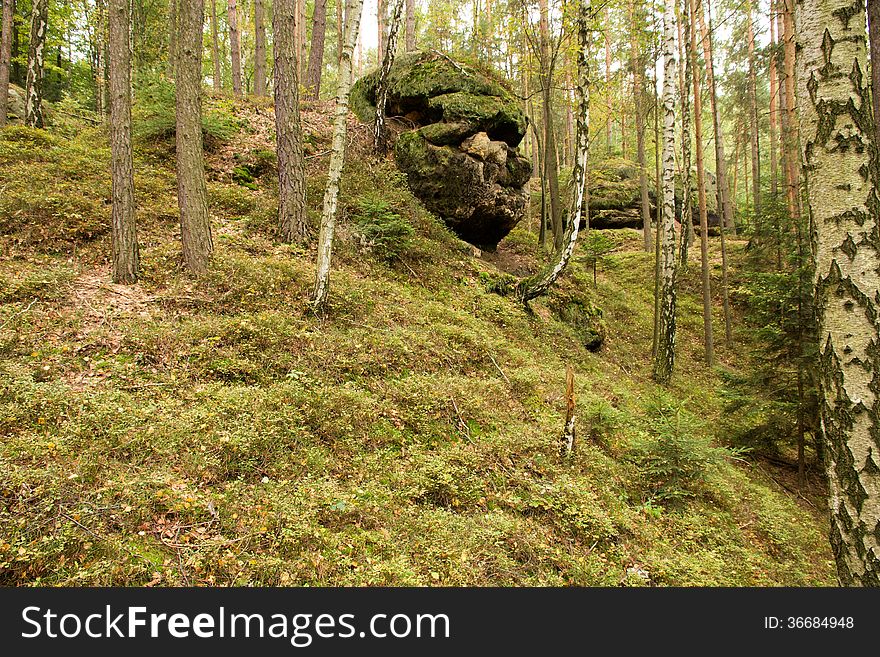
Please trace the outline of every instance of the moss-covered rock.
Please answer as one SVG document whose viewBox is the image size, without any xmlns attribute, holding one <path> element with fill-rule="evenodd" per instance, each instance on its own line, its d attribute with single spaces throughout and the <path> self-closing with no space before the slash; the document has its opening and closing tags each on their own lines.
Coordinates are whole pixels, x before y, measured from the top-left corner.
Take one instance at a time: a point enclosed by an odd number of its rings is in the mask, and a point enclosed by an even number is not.
<svg viewBox="0 0 880 657">
<path fill-rule="evenodd" d="M 527 120 L 514 95 L 491 73 L 436 53 L 411 53 L 397 59 L 388 77 L 387 113 L 416 128 L 399 136 L 395 149 L 397 167 L 407 175 L 409 187 L 428 209 L 437 214 L 462 239 L 483 249 L 494 249 L 524 215 L 528 199 L 524 188 L 531 175 L 531 163 L 517 152 L 517 147 L 526 133 Z M 357 81 L 352 90 L 351 107 L 362 120 L 371 121 L 374 117 L 378 72 L 373 72 Z"/>
</svg>

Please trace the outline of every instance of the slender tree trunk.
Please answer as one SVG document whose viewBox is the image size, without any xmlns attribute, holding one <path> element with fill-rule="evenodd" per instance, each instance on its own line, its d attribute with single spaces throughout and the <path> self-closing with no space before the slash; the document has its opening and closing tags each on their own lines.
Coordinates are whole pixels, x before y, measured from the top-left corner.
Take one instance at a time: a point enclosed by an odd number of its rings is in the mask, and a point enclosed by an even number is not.
<svg viewBox="0 0 880 657">
<path fill-rule="evenodd" d="M 759 145 L 759 117 L 757 107 L 757 85 L 755 59 L 755 38 L 754 33 L 752 4 L 748 1 L 747 8 L 748 60 L 749 98 L 749 106 L 751 129 L 752 167 L 753 200 L 756 218 L 761 213 L 760 150 Z"/>
<path fill-rule="evenodd" d="M 770 162 L 771 174 L 771 197 L 775 200 L 778 196 L 778 180 L 777 131 L 778 86 L 777 73 L 777 54 L 776 50 L 777 44 L 776 33 L 775 0 L 771 0 L 770 31 L 770 48 L 771 54 L 769 64 L 769 84 L 770 96 L 769 119 Z"/>
<path fill-rule="evenodd" d="M 107 36 L 107 9 L 105 0 L 96 0 L 95 5 L 96 24 L 95 29 L 95 85 L 96 89 L 95 104 L 95 112 L 103 121 L 107 111 L 107 96 L 106 91 L 107 85 L 106 72 L 107 46 L 106 42 Z"/>
<path fill-rule="evenodd" d="M 300 81 L 304 80 L 308 60 L 307 25 L 307 0 L 298 0 L 297 27 L 297 31 L 299 47 L 298 51 L 297 60 L 299 68 L 298 76 Z"/>
<path fill-rule="evenodd" d="M 174 79 L 177 56 L 178 20 L 177 16 L 178 10 L 178 0 L 169 0 L 168 19 L 168 57 L 166 69 L 166 77 L 170 80 Z"/>
<path fill-rule="evenodd" d="M 655 171 L 655 204 L 656 208 L 654 250 L 654 296 L 652 346 L 651 355 L 652 359 L 656 357 L 659 345 L 660 315 L 660 267 L 663 215 L 663 188 L 661 162 L 660 156 L 662 149 L 659 117 L 660 111 L 660 100 L 658 96 L 656 73 L 653 83 L 654 108 L 653 106 L 654 121 Z M 655 31 L 659 34 L 659 28 L 655 23 Z"/>
<path fill-rule="evenodd" d="M 394 61 L 396 50 L 398 33 L 401 21 L 404 0 L 397 0 L 392 8 L 391 18 L 386 45 L 376 92 L 377 99 L 374 126 L 374 149 L 377 154 L 385 154 L 388 149 L 388 138 L 385 117 L 385 110 L 387 98 L 387 78 Z"/>
<path fill-rule="evenodd" d="M 682 0 L 680 15 L 685 28 L 682 50 L 684 62 L 684 75 L 682 79 L 681 98 L 682 110 L 681 114 L 682 154 L 682 193 L 680 267 L 683 271 L 687 269 L 689 248 L 695 239 L 693 220 L 691 137 L 690 118 L 691 113 L 690 90 L 694 67 L 692 35 L 690 27 L 691 18 L 690 13 L 689 0 Z"/>
<path fill-rule="evenodd" d="M 664 117 L 663 144 L 663 214 L 661 238 L 659 276 L 660 298 L 658 342 L 653 371 L 654 380 L 662 384 L 668 383 L 673 371 L 675 354 L 676 304 L 675 277 L 676 273 L 675 260 L 675 82 L 675 0 L 665 0 L 664 21 L 664 91 L 663 95 Z"/>
<path fill-rule="evenodd" d="M 385 51 L 385 40 L 386 28 L 385 19 L 386 9 L 385 0 L 376 0 L 377 6 L 377 30 L 378 34 L 377 53 L 377 64 L 381 63 L 384 59 Z"/>
<path fill-rule="evenodd" d="M 222 74 L 218 33 L 217 0 L 211 0 L 211 21 L 212 43 L 213 84 L 213 89 L 219 93 L 222 89 Z"/>
<path fill-rule="evenodd" d="M 610 30 L 611 29 L 610 18 L 610 8 L 606 6 L 604 17 L 605 19 L 604 24 L 605 68 L 605 89 L 607 113 L 606 124 L 606 153 L 609 158 L 613 148 L 613 132 L 612 121 L 613 111 L 611 87 L 611 70 L 612 60 Z"/>
<path fill-rule="evenodd" d="M 0 31 L 0 128 L 6 125 L 7 119 L 8 99 L 12 46 L 13 25 L 15 10 L 15 0 L 3 0 L 2 21 L 2 31 Z"/>
<path fill-rule="evenodd" d="M 637 159 L 639 167 L 640 199 L 642 221 L 643 245 L 645 251 L 650 253 L 652 249 L 650 204 L 648 192 L 645 146 L 645 118 L 643 81 L 645 62 L 640 51 L 639 38 L 641 31 L 641 14 L 637 15 L 637 11 L 634 0 L 630 0 L 631 44 L 631 64 L 633 79 L 633 94 L 634 98 L 637 145 Z"/>
<path fill-rule="evenodd" d="M 343 23 L 344 23 L 343 16 L 343 5 L 342 0 L 336 0 L 337 32 L 337 70 L 341 69 L 342 53 L 344 48 Z"/>
<path fill-rule="evenodd" d="M 26 86 L 25 124 L 31 127 L 44 127 L 44 121 L 42 103 L 42 83 L 44 72 L 44 52 L 48 23 L 48 0 L 34 0 L 32 14 Z"/>
<path fill-rule="evenodd" d="M 544 175 L 547 182 L 549 194 L 550 222 L 553 230 L 554 250 L 558 251 L 563 247 L 564 233 L 559 196 L 558 175 L 558 159 L 555 132 L 553 124 L 552 95 L 553 64 L 551 60 L 550 45 L 549 10 L 547 0 L 539 0 L 540 14 L 540 39 L 542 86 L 542 113 L 544 152 L 543 162 L 544 166 Z"/>
<path fill-rule="evenodd" d="M 877 163 L 873 156 L 872 132 L 869 120 L 864 3 L 847 0 L 799 0 L 797 6 L 798 110 L 808 212 L 815 240 L 815 298 L 819 329 L 819 379 L 821 427 L 825 437 L 831 513 L 831 542 L 837 563 L 840 582 L 844 585 L 880 586 L 880 551 L 877 534 L 880 523 L 880 354 L 876 348 L 880 340 L 880 260 L 875 243 L 880 223 L 880 200 L 874 185 Z"/>
<path fill-rule="evenodd" d="M 406 8 L 405 45 L 405 51 L 410 52 L 416 50 L 415 19 L 415 0 L 406 0 Z"/>
<path fill-rule="evenodd" d="M 227 20 L 229 29 L 231 58 L 231 68 L 233 92 L 235 96 L 242 96 L 242 91 L 241 50 L 240 43 L 240 33 L 238 19 L 237 3 L 236 0 L 228 0 L 227 9 Z"/>
<path fill-rule="evenodd" d="M 705 355 L 706 362 L 710 367 L 714 365 L 714 352 L 712 322 L 712 302 L 708 256 L 708 225 L 703 147 L 702 116 L 701 76 L 699 70 L 694 65 L 693 76 L 694 100 L 694 124 L 696 143 L 696 161 L 698 185 L 698 198 L 700 221 L 702 287 Z M 696 62 L 696 40 L 695 27 L 697 12 L 695 0 L 689 0 L 691 17 L 689 28 L 691 35 L 691 59 Z"/>
<path fill-rule="evenodd" d="M 880 3 L 875 0 L 868 0 L 867 7 L 870 43 L 871 81 L 871 85 L 875 131 L 875 140 L 880 141 Z"/>
<path fill-rule="evenodd" d="M 578 4 L 577 24 L 578 42 L 577 62 L 578 74 L 577 88 L 578 106 L 576 138 L 577 146 L 574 170 L 574 215 L 567 228 L 564 245 L 556 250 L 556 254 L 549 266 L 545 270 L 534 276 L 521 281 L 517 289 L 518 296 L 525 303 L 546 293 L 566 268 L 576 245 L 582 213 L 587 206 L 583 199 L 586 194 L 589 156 L 589 100 L 590 88 L 591 28 L 593 18 L 590 0 L 581 0 Z"/>
<path fill-rule="evenodd" d="M 266 96 L 267 92 L 266 63 L 266 36 L 264 14 L 263 0 L 254 0 L 254 56 L 255 60 L 254 65 L 254 94 L 259 97 Z"/>
<path fill-rule="evenodd" d="M 178 10 L 178 35 L 176 73 L 176 146 L 178 201 L 180 215 L 182 248 L 184 265 L 193 273 L 206 272 L 213 249 L 204 170 L 203 147 L 201 115 L 204 0 L 190 0 L 180 3 Z"/>
<path fill-rule="evenodd" d="M 307 98 L 316 101 L 319 97 L 321 80 L 323 68 L 324 49 L 326 28 L 326 0 L 316 0 L 314 7 L 310 53 L 306 77 Z"/>
<path fill-rule="evenodd" d="M 790 216 L 794 222 L 800 222 L 800 203 L 799 199 L 800 179 L 798 144 L 798 130 L 796 112 L 795 70 L 796 55 L 793 16 L 793 0 L 782 0 L 784 7 L 783 17 L 784 33 L 785 102 L 786 128 L 784 138 L 785 157 L 787 173 L 787 194 Z"/>
<path fill-rule="evenodd" d="M 322 217 L 319 237 L 316 282 L 312 300 L 314 307 L 319 310 L 326 306 L 329 291 L 331 256 L 339 190 L 339 183 L 344 163 L 349 98 L 352 78 L 352 56 L 358 38 L 363 0 L 348 0 L 346 7 L 345 28 L 345 37 L 341 67 L 338 83 L 331 157 L 327 185 L 323 201 Z"/>
<path fill-rule="evenodd" d="M 139 253 L 137 244 L 131 134 L 131 94 L 129 38 L 130 29 L 128 0 L 109 0 L 109 30 L 110 130 L 112 189 L 112 276 L 114 282 L 129 284 L 137 282 L 139 268 Z"/>
<path fill-rule="evenodd" d="M 283 241 L 305 243 L 309 234 L 305 206 L 306 192 L 299 103 L 299 87 L 297 58 L 298 52 L 296 40 L 296 0 L 275 0 L 273 16 L 274 87 L 276 134 L 279 181 L 279 232 Z"/>
</svg>

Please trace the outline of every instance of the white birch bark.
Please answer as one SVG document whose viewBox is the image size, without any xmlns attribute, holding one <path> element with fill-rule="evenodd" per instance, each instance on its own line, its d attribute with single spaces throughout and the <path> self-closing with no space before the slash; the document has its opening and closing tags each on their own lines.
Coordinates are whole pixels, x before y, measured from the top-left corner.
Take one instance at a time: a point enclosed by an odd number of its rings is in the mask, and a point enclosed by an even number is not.
<svg viewBox="0 0 880 657">
<path fill-rule="evenodd" d="M 44 127 L 44 120 L 42 108 L 42 84 L 44 68 L 44 50 L 48 25 L 48 0 L 34 0 L 33 6 L 26 83 L 26 93 L 25 124 L 31 127 Z"/>
</svg>

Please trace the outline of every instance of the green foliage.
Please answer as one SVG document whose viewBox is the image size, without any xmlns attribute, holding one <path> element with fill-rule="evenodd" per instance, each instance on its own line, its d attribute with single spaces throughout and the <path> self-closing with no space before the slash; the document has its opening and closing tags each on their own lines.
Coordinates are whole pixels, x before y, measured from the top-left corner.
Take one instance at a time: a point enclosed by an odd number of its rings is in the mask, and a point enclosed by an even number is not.
<svg viewBox="0 0 880 657">
<path fill-rule="evenodd" d="M 399 214 L 395 212 L 390 204 L 379 196 L 369 196 L 358 200 L 357 209 L 352 216 L 352 222 L 361 245 L 369 250 L 385 261 L 391 261 L 403 254 L 411 245 L 414 232 L 412 225 Z"/>
</svg>

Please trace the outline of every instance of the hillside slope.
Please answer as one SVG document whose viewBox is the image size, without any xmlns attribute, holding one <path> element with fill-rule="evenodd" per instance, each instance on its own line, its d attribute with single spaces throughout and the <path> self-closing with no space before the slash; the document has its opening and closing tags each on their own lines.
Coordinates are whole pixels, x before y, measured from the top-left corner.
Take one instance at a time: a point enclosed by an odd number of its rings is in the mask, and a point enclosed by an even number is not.
<svg viewBox="0 0 880 657">
<path fill-rule="evenodd" d="M 271 107 L 213 99 L 213 108 L 234 115 L 235 134 L 208 153 L 210 204 L 217 248 L 211 272 L 196 280 L 180 270 L 172 151 L 168 139 L 141 140 L 136 159 L 143 281 L 129 288 L 109 283 L 109 153 L 100 130 L 60 125 L 48 133 L 10 126 L 0 138 L 0 584 L 22 585 L 826 585 L 835 583 L 823 511 L 789 492 L 761 465 L 725 452 L 718 373 L 703 366 L 696 266 L 683 278 L 678 371 L 666 393 L 650 382 L 653 256 L 641 252 L 636 231 L 613 231 L 617 249 L 599 265 L 598 286 L 578 259 L 550 297 L 534 303 L 534 314 L 487 290 L 508 272 L 532 270 L 540 263 L 534 235 L 522 226 L 503 242 L 497 254 L 477 254 L 420 207 L 390 163 L 371 161 L 355 119 L 341 198 L 342 213 L 328 316 L 316 317 L 306 304 L 313 277 L 314 252 L 274 240 L 275 183 L 271 171 Z M 310 213 L 318 214 L 329 140 L 323 106 L 306 108 Z M 573 459 L 558 456 L 567 363 L 575 367 L 579 442 Z M 394 214 L 416 229 L 401 250 L 384 250 L 370 227 Z M 596 330 L 594 308 L 602 309 L 607 339 L 598 353 L 587 350 L 585 330 Z M 726 367 L 745 366 L 743 342 L 718 352 Z"/>
</svg>

